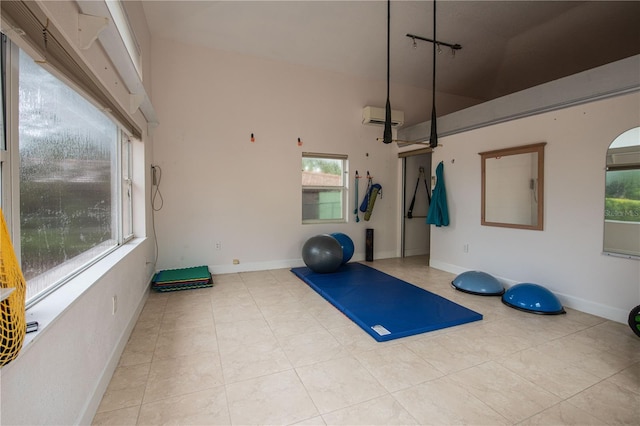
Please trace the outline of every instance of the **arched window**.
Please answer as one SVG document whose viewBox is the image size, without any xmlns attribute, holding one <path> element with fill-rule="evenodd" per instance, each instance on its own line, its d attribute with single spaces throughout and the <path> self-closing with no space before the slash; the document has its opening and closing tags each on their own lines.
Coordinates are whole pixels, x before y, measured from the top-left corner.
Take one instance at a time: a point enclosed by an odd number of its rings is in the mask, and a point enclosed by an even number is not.
<svg viewBox="0 0 640 426">
<path fill-rule="evenodd" d="M 627 257 L 640 258 L 640 127 L 635 127 L 621 134 L 612 142 L 607 152 L 606 161 L 606 175 L 604 225 L 604 253 L 621 255 Z"/>
</svg>

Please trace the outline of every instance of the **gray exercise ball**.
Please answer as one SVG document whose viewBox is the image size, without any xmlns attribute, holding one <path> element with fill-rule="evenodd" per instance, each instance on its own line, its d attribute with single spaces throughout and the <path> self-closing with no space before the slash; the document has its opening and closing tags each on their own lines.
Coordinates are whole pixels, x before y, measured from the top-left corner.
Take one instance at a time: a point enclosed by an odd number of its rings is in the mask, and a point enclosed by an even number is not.
<svg viewBox="0 0 640 426">
<path fill-rule="evenodd" d="M 306 241 L 302 249 L 302 257 L 304 262 L 308 268 L 317 273 L 328 273 L 335 272 L 341 266 L 343 258 L 343 252 L 342 247 L 337 239 L 328 234 L 321 234 L 310 238 Z"/>
</svg>

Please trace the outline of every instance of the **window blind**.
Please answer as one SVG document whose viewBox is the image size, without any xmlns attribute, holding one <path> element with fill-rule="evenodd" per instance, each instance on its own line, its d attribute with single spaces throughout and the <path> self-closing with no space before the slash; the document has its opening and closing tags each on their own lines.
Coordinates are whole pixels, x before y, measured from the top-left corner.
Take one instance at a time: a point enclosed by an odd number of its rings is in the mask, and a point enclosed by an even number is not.
<svg viewBox="0 0 640 426">
<path fill-rule="evenodd" d="M 59 31 L 48 18 L 36 1 L 2 0 L 0 6 L 3 20 L 9 24 L 14 30 L 24 32 L 23 38 L 48 64 L 66 77 L 95 101 L 136 138 L 142 139 L 142 131 L 125 110 L 92 72 Z"/>
<path fill-rule="evenodd" d="M 311 157 L 329 159 L 345 160 L 348 159 L 348 155 L 339 154 L 323 153 L 319 153 L 303 152 L 301 157 Z"/>
</svg>

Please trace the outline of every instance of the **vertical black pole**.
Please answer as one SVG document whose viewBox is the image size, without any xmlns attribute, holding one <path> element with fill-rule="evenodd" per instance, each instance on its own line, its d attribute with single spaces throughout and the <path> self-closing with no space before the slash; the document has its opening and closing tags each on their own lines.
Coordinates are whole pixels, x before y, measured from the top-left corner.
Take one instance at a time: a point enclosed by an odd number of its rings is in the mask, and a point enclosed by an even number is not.
<svg viewBox="0 0 640 426">
<path fill-rule="evenodd" d="M 433 0 L 433 59 L 432 102 L 431 126 L 430 137 L 430 148 L 435 148 L 438 144 L 437 137 L 437 133 L 436 122 L 437 120 L 436 113 L 436 49 L 437 45 L 436 40 L 436 0 Z"/>
<path fill-rule="evenodd" d="M 374 239 L 374 229 L 370 228 L 366 228 L 366 249 L 365 260 L 368 261 L 373 261 Z"/>
<path fill-rule="evenodd" d="M 391 1 L 389 0 L 387 2 L 387 97 L 385 109 L 385 122 L 383 136 L 383 143 L 388 144 L 392 142 L 391 117 L 390 94 L 390 5 Z"/>
</svg>

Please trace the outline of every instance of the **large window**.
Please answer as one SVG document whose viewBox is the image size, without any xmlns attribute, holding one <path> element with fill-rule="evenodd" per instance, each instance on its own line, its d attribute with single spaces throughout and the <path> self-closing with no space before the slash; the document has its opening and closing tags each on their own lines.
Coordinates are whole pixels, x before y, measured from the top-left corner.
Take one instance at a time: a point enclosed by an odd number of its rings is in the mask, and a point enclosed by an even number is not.
<svg viewBox="0 0 640 426">
<path fill-rule="evenodd" d="M 346 188 L 347 156 L 338 155 L 303 153 L 302 160 L 302 223 L 339 222 L 344 222 L 346 217 Z"/>
<path fill-rule="evenodd" d="M 11 224 L 13 245 L 20 260 L 23 273 L 27 282 L 27 305 L 35 303 L 76 274 L 112 250 L 132 235 L 131 171 L 131 143 L 119 127 L 105 114 L 77 92 L 43 68 L 24 52 L 13 46 L 7 50 L 7 61 L 14 61 L 6 80 L 18 89 L 6 97 L 7 128 L 16 122 L 17 128 L 10 130 L 2 165 L 11 165 L 11 176 L 3 175 L 2 188 L 12 195 L 3 199 L 3 211 L 12 211 Z"/>
</svg>

